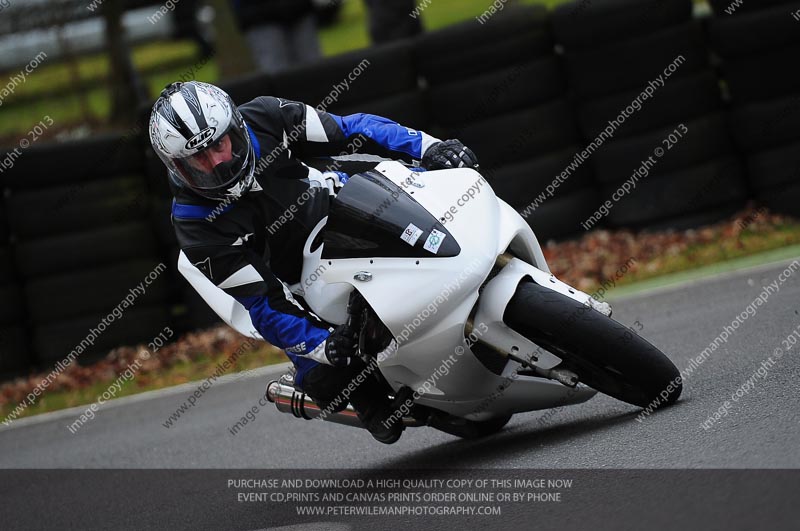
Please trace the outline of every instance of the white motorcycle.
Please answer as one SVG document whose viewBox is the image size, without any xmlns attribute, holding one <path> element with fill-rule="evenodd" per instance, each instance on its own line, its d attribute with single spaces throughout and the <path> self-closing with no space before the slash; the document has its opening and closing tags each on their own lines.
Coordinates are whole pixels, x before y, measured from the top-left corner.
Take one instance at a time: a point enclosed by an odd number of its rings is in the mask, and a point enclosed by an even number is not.
<svg viewBox="0 0 800 531">
<path fill-rule="evenodd" d="M 364 377 L 378 378 L 394 399 L 395 411 L 406 427 L 430 426 L 461 437 L 483 436 L 500 430 L 514 414 L 585 402 L 599 392 L 641 407 L 662 407 L 677 401 L 682 389 L 678 370 L 663 353 L 630 329 L 610 318 L 611 307 L 558 280 L 550 271 L 532 229 L 514 209 L 497 197 L 479 173 L 469 168 L 418 172 L 397 162 L 382 162 L 373 170 L 352 176 L 336 197 L 328 217 L 313 230 L 304 249 L 303 283 L 291 287 L 302 294 L 314 313 L 333 324 L 349 322 L 361 330 L 359 354 L 368 365 Z M 294 388 L 291 372 L 267 386 L 267 396 L 280 410 L 304 419 L 321 419 L 363 428 L 351 406 L 336 412 L 321 409 L 312 399 Z M 221 292 L 181 256 L 180 269 L 224 320 L 244 334 L 256 335 L 245 309 Z"/>
</svg>

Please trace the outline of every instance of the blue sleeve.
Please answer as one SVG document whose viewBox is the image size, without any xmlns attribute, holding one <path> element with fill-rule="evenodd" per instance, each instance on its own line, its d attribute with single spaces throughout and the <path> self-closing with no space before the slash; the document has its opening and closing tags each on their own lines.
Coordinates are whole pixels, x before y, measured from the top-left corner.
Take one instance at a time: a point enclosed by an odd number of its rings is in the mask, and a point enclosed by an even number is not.
<svg viewBox="0 0 800 531">
<path fill-rule="evenodd" d="M 431 144 L 438 140 L 421 131 L 408 128 L 386 118 L 370 114 L 359 113 L 345 116 L 330 115 L 338 125 L 346 138 L 362 134 L 388 150 L 403 153 L 415 159 L 421 159 L 425 150 Z"/>
<path fill-rule="evenodd" d="M 305 317 L 279 311 L 271 306 L 266 296 L 236 297 L 236 299 L 248 309 L 254 326 L 268 342 L 277 347 L 284 350 L 294 359 L 294 355 L 303 357 L 311 355 L 314 350 L 324 342 L 330 334 L 328 330 L 316 326 Z"/>
<path fill-rule="evenodd" d="M 243 234 L 255 230 L 256 226 L 240 224 L 229 231 L 220 227 L 225 226 L 220 219 L 214 223 L 202 219 L 208 214 L 205 210 L 190 205 L 176 210 L 182 216 L 174 216 L 176 231 L 187 259 L 197 269 L 213 284 L 245 307 L 254 327 L 266 341 L 283 350 L 298 368 L 296 383 L 302 382 L 302 372 L 320 363 L 328 363 L 325 353 L 325 343 L 330 334 L 331 326 L 305 307 L 305 301 L 294 297 L 287 285 L 276 276 L 269 266 L 270 253 L 267 245 L 261 252 L 241 244 Z"/>
</svg>

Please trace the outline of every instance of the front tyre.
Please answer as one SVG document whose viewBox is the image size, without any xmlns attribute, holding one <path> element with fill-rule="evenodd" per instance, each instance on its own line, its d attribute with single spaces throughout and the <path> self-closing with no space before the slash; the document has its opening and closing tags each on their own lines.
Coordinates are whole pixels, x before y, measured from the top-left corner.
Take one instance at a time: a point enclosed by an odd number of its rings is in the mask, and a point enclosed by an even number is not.
<svg viewBox="0 0 800 531">
<path fill-rule="evenodd" d="M 561 367 L 575 372 L 581 382 L 603 393 L 625 402 L 645 408 L 651 405 L 653 409 L 673 404 L 681 394 L 682 384 L 679 372 L 673 363 L 658 349 L 637 334 L 616 321 L 570 298 L 530 281 L 522 281 L 507 307 L 503 319 L 509 327 L 563 360 Z"/>
</svg>

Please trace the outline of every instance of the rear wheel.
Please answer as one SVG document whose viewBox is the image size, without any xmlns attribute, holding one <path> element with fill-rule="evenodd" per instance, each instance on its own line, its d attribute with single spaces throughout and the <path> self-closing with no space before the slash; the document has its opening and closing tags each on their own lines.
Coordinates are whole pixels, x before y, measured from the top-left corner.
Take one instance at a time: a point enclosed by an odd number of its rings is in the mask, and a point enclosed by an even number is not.
<svg viewBox="0 0 800 531">
<path fill-rule="evenodd" d="M 682 384 L 679 372 L 675 366 L 662 352 L 636 333 L 610 318 L 572 299 L 530 281 L 523 281 L 508 305 L 504 317 L 504 323 L 530 340 L 563 360 L 560 366 L 577 374 L 581 382 L 605 394 L 636 406 L 657 408 L 672 404 L 681 394 Z"/>
</svg>

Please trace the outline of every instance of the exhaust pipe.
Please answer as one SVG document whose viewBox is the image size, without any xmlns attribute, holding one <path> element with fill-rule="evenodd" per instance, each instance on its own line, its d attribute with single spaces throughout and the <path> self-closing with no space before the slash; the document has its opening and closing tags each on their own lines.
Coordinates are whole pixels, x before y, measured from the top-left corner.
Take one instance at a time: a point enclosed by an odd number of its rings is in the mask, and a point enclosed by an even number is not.
<svg viewBox="0 0 800 531">
<path fill-rule="evenodd" d="M 328 412 L 321 408 L 308 395 L 296 391 L 293 386 L 287 383 L 292 380 L 290 375 L 287 380 L 271 381 L 266 387 L 266 396 L 269 401 L 276 404 L 278 411 L 291 414 L 298 418 L 302 418 L 308 420 L 319 419 L 340 424 L 366 429 L 358 417 L 354 408 L 348 404 L 347 408 L 339 412 Z M 419 427 L 427 424 L 423 421 L 407 416 L 401 420 L 406 427 Z M 398 397 L 394 397 L 396 402 Z"/>
<path fill-rule="evenodd" d="M 267 385 L 266 396 L 269 401 L 276 404 L 278 411 L 291 414 L 298 418 L 309 420 L 321 418 L 323 420 L 355 427 L 364 428 L 353 407 L 349 405 L 342 411 L 333 413 L 323 410 L 306 394 L 297 392 L 294 387 L 277 381 L 272 381 Z"/>
</svg>

